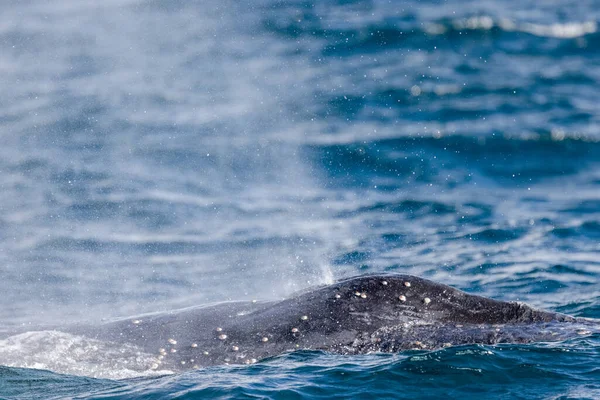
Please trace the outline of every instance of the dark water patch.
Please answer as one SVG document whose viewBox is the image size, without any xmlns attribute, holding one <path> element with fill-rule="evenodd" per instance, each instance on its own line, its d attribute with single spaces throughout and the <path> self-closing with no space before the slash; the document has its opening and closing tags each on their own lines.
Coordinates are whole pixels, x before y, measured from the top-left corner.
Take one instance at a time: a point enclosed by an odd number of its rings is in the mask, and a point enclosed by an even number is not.
<svg viewBox="0 0 600 400">
<path fill-rule="evenodd" d="M 572 266 L 560 264 L 555 264 L 546 269 L 547 272 L 555 274 L 558 276 L 568 274 L 572 274 L 590 277 L 594 277 L 596 275 L 592 272 L 588 271 Z"/>
<path fill-rule="evenodd" d="M 349 145 L 338 145 L 307 148 L 308 156 L 325 171 L 327 178 L 327 186 L 339 187 L 372 186 L 372 179 L 377 176 L 386 178 L 427 180 L 433 174 L 428 165 L 420 160 L 417 154 L 408 154 L 404 157 L 397 157 L 389 152 L 388 148 L 384 147 L 380 150 L 377 145 L 367 146 L 356 144 Z M 389 191 L 391 186 L 388 182 L 387 186 Z"/>
<path fill-rule="evenodd" d="M 396 202 L 381 202 L 365 207 L 361 207 L 352 214 L 377 213 L 390 214 L 404 214 L 410 218 L 414 218 L 427 215 L 435 215 L 452 214 L 456 212 L 455 206 L 433 201 L 422 201 L 409 199 Z"/>
<path fill-rule="evenodd" d="M 465 168 L 499 180 L 504 184 L 521 185 L 542 180 L 546 178 L 576 174 L 586 165 L 596 165 L 600 159 L 600 143 L 588 143 L 579 140 L 567 139 L 561 141 L 508 139 L 501 137 L 478 138 L 459 136 L 450 136 L 437 139 L 432 137 L 411 137 L 377 140 L 366 146 L 362 144 L 311 146 L 306 149 L 307 155 L 323 168 L 329 185 L 372 187 L 379 177 L 397 180 L 399 188 L 409 182 L 447 182 L 447 174 L 454 169 Z M 593 199 L 581 203 L 576 211 L 593 212 L 600 208 Z M 459 183 L 467 183 L 472 179 L 461 171 Z"/>
<path fill-rule="evenodd" d="M 32 369 L 16 368 L 0 366 L 0 393 L 10 399 L 37 399 L 42 398 L 49 399 L 70 398 L 76 396 L 88 396 L 94 392 L 109 390 L 120 387 L 126 386 L 126 383 L 117 381 L 102 379 L 97 379 L 56 374 L 48 371 Z"/>
<path fill-rule="evenodd" d="M 345 265 L 349 264 L 354 265 L 363 263 L 368 260 L 371 256 L 370 252 L 362 251 L 353 251 L 348 253 L 341 255 L 333 259 L 333 263 L 337 265 Z"/>
<path fill-rule="evenodd" d="M 98 219 L 113 218 L 117 215 L 122 212 L 126 205 L 121 202 L 102 200 L 98 200 L 96 201 L 90 201 L 77 203 L 70 206 L 66 209 L 67 215 L 72 218 L 89 220 Z"/>
<path fill-rule="evenodd" d="M 32 156 L 32 157 L 22 160 L 8 166 L 8 170 L 22 173 L 26 176 L 36 177 L 47 176 L 47 172 L 51 165 L 51 163 L 47 160 L 38 156 Z"/>
<path fill-rule="evenodd" d="M 554 235 L 559 238 L 564 239 L 570 238 L 584 240 L 590 239 L 591 240 L 596 240 L 600 239 L 600 222 L 596 221 L 587 221 L 576 227 L 555 228 L 550 232 Z"/>
<path fill-rule="evenodd" d="M 392 233 L 388 233 L 381 235 L 381 237 L 386 243 L 394 244 L 398 244 L 402 242 L 402 241 L 405 237 L 405 235 L 401 234 Z"/>
<path fill-rule="evenodd" d="M 475 233 L 466 234 L 465 238 L 472 240 L 488 243 L 500 243 L 515 240 L 521 238 L 526 232 L 525 230 L 513 228 L 514 229 L 485 229 Z"/>
<path fill-rule="evenodd" d="M 295 4 L 290 6 L 287 13 L 278 10 L 277 16 L 271 15 L 263 20 L 263 25 L 266 30 L 286 40 L 312 39 L 322 43 L 322 55 L 328 57 L 351 57 L 358 53 L 363 54 L 391 51 L 404 48 L 425 49 L 443 49 L 454 50 L 458 47 L 473 49 L 487 56 L 492 49 L 510 54 L 544 55 L 579 54 L 596 48 L 595 40 L 598 34 L 593 23 L 584 23 L 573 26 L 527 24 L 498 19 L 485 15 L 476 15 L 459 18 L 445 18 L 428 21 L 418 21 L 411 12 L 395 13 L 385 18 L 360 24 L 349 24 L 345 27 L 340 23 L 333 25 L 324 8 L 307 6 L 300 7 Z M 572 35 L 562 33 L 569 29 L 574 30 Z"/>
<path fill-rule="evenodd" d="M 574 302 L 562 306 L 556 307 L 556 311 L 559 312 L 580 317 L 589 318 L 593 318 L 600 319 L 600 298 L 596 297 L 596 298 L 585 301 Z"/>
<path fill-rule="evenodd" d="M 502 288 L 504 292 L 509 289 L 510 293 L 506 298 L 509 300 L 515 300 L 520 299 L 518 293 L 537 294 L 545 294 L 558 292 L 565 289 L 566 285 L 561 281 L 559 277 L 549 274 L 544 274 L 543 271 L 537 270 L 528 266 L 523 272 L 517 272 L 508 277 L 495 280 L 497 286 Z"/>
<path fill-rule="evenodd" d="M 546 73 L 542 72 L 540 76 L 536 77 L 536 84 L 543 85 L 592 85 L 596 83 L 595 79 L 587 75 L 585 71 L 562 71 L 558 74 L 550 75 Z"/>
<path fill-rule="evenodd" d="M 562 210 L 562 212 L 577 214 L 593 214 L 600 213 L 600 199 L 590 199 L 581 201 L 573 206 Z"/>
<path fill-rule="evenodd" d="M 492 273 L 496 270 L 500 270 L 507 267 L 512 265 L 512 263 L 505 263 L 507 262 L 501 263 L 502 262 L 496 263 L 492 263 L 486 262 L 467 269 L 463 269 L 463 273 L 471 275 L 476 275 L 481 274 Z M 482 290 L 476 286 L 471 286 L 473 287 L 469 287 L 469 291 L 473 290 L 479 292 Z"/>
</svg>

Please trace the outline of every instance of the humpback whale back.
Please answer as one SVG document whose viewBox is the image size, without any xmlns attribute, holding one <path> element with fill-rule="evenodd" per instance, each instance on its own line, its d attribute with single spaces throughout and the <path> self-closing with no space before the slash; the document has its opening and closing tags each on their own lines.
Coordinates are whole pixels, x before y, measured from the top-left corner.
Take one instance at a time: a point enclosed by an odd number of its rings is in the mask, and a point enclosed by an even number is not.
<svg viewBox="0 0 600 400">
<path fill-rule="evenodd" d="M 332 285 L 320 287 L 277 302 L 231 302 L 118 321 L 94 327 L 77 328 L 71 331 L 98 340 L 130 343 L 157 357 L 155 366 L 176 370 L 220 364 L 237 363 L 252 363 L 264 358 L 299 349 L 323 350 L 343 354 L 358 354 L 378 351 L 392 352 L 410 349 L 433 349 L 454 345 L 473 343 L 490 344 L 512 342 L 553 341 L 598 331 L 598 321 L 571 317 L 563 314 L 536 310 L 524 304 L 512 302 L 504 302 L 469 294 L 449 286 L 412 276 L 396 275 L 370 275 L 342 280 Z"/>
</svg>

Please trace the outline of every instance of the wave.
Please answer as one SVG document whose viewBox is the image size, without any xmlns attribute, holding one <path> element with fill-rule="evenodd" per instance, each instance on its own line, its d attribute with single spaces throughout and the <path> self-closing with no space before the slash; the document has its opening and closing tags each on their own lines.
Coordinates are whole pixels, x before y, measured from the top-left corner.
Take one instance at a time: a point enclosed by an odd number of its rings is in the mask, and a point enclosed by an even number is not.
<svg viewBox="0 0 600 400">
<path fill-rule="evenodd" d="M 435 48 L 449 44 L 454 45 L 459 42 L 472 44 L 485 41 L 513 41 L 526 40 L 520 45 L 504 47 L 506 51 L 522 50 L 530 53 L 536 47 L 526 41 L 533 39 L 551 39 L 560 41 L 550 46 L 556 49 L 584 51 L 597 48 L 600 37 L 597 21 L 589 21 L 543 24 L 517 21 L 505 18 L 499 18 L 489 15 L 476 15 L 459 18 L 444 18 L 436 21 L 420 22 L 407 17 L 383 18 L 377 21 L 367 19 L 363 24 L 334 24 L 326 18 L 322 18 L 313 11 L 305 10 L 299 14 L 273 16 L 265 19 L 264 26 L 266 30 L 282 37 L 297 40 L 301 38 L 312 38 L 322 42 L 322 54 L 326 56 L 352 56 L 359 52 L 369 52 L 401 47 Z M 562 46 L 568 42 L 567 47 Z"/>
</svg>

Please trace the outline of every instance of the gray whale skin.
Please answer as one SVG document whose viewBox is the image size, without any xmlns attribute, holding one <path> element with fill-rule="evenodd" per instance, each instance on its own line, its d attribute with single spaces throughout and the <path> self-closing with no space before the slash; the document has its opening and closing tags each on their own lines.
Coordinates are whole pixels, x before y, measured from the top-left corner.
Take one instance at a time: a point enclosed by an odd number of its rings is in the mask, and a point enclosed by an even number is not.
<svg viewBox="0 0 600 400">
<path fill-rule="evenodd" d="M 375 352 L 396 352 L 412 349 L 434 349 L 463 344 L 527 343 L 537 341 L 555 341 L 600 332 L 600 320 L 573 317 L 563 314 L 536 310 L 522 303 L 504 302 L 469 294 L 451 287 L 413 276 L 395 274 L 391 275 L 368 275 L 351 278 L 303 292 L 285 300 L 270 302 L 230 302 L 120 320 L 94 326 L 75 328 L 73 332 L 96 339 L 136 345 L 148 353 L 156 355 L 157 365 L 176 371 L 222 364 L 250 364 L 265 358 L 300 349 L 321 350 L 339 354 L 363 354 Z"/>
</svg>

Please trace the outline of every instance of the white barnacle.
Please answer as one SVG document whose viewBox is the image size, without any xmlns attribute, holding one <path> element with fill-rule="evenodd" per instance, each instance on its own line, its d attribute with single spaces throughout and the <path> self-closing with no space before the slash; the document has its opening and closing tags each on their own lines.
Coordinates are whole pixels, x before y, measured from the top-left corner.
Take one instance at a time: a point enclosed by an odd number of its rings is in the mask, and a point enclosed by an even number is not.
<svg viewBox="0 0 600 400">
<path fill-rule="evenodd" d="M 203 351 L 203 355 L 207 356 L 210 354 L 206 351 Z"/>
<path fill-rule="evenodd" d="M 237 346 L 233 346 L 232 349 L 234 351 L 238 351 L 239 349 L 239 347 Z"/>
<path fill-rule="evenodd" d="M 300 319 L 303 321 L 304 321 L 308 320 L 308 316 L 306 315 L 302 315 Z"/>
<path fill-rule="evenodd" d="M 137 319 L 135 320 L 133 320 L 132 323 L 136 325 L 140 324 L 142 321 Z"/>
<path fill-rule="evenodd" d="M 406 302 L 407 299 L 406 296 L 402 295 L 400 295 L 399 298 L 400 301 L 405 302 Z"/>
<path fill-rule="evenodd" d="M 291 329 L 291 332 L 294 333 L 298 333 L 299 331 L 299 329 L 294 327 L 294 328 Z"/>
<path fill-rule="evenodd" d="M 155 363 L 153 365 L 152 363 L 151 369 L 154 370 L 158 369 L 159 365 Z"/>
<path fill-rule="evenodd" d="M 268 337 L 264 337 L 260 340 L 263 342 L 268 342 L 269 338 L 268 340 Z"/>
<path fill-rule="evenodd" d="M 160 354 L 162 355 L 160 355 L 156 358 L 159 360 L 163 360 L 164 359 L 164 355 Z"/>
<path fill-rule="evenodd" d="M 360 297 L 361 296 L 361 292 L 357 291 L 355 292 L 355 296 Z"/>
<path fill-rule="evenodd" d="M 177 341 L 171 338 L 169 338 L 168 341 L 170 344 L 175 345 L 177 344 Z"/>
<path fill-rule="evenodd" d="M 173 348 L 173 349 L 170 350 L 171 353 L 176 353 L 177 351 L 177 350 Z"/>
<path fill-rule="evenodd" d="M 335 294 L 335 298 L 338 299 L 342 298 L 341 297 L 341 295 L 339 294 Z"/>
<path fill-rule="evenodd" d="M 253 358 L 249 361 L 251 361 L 251 363 L 256 363 L 257 361 L 257 359 Z"/>
<path fill-rule="evenodd" d="M 217 337 L 221 340 L 225 340 L 227 339 L 227 335 L 223 334 L 222 334 Z"/>
<path fill-rule="evenodd" d="M 431 301 L 431 299 L 427 297 L 426 296 L 423 300 L 424 304 L 429 304 Z"/>
<path fill-rule="evenodd" d="M 161 348 L 159 349 L 159 353 L 164 355 L 165 354 L 167 353 L 166 350 L 167 349 Z"/>
<path fill-rule="evenodd" d="M 181 364 L 184 365 L 186 364 L 186 361 L 181 361 Z"/>
<path fill-rule="evenodd" d="M 229 358 L 225 358 L 224 360 L 227 364 L 228 363 L 231 361 Z"/>
<path fill-rule="evenodd" d="M 360 294 L 360 297 L 364 299 L 367 298 L 367 294 L 364 292 Z"/>
<path fill-rule="evenodd" d="M 404 285 L 407 287 L 410 287 L 411 285 L 411 283 L 407 281 L 405 283 L 404 281 Z"/>
<path fill-rule="evenodd" d="M 216 330 L 218 332 L 222 332 L 223 329 L 221 327 L 217 327 Z"/>
<path fill-rule="evenodd" d="M 194 370 L 195 369 L 199 369 L 199 366 L 197 365 L 193 365 Z"/>
<path fill-rule="evenodd" d="M 257 301 L 258 300 L 254 299 L 253 298 L 252 303 L 256 303 Z"/>
<path fill-rule="evenodd" d="M 195 343 L 192 343 L 191 346 L 192 348 L 196 348 L 199 346 Z"/>
<path fill-rule="evenodd" d="M 252 362 L 248 359 L 247 359 L 243 362 L 246 364 L 250 364 Z"/>
<path fill-rule="evenodd" d="M 385 281 L 380 282 L 383 284 L 381 285 L 387 286 L 388 284 L 388 282 L 384 280 Z"/>
</svg>

